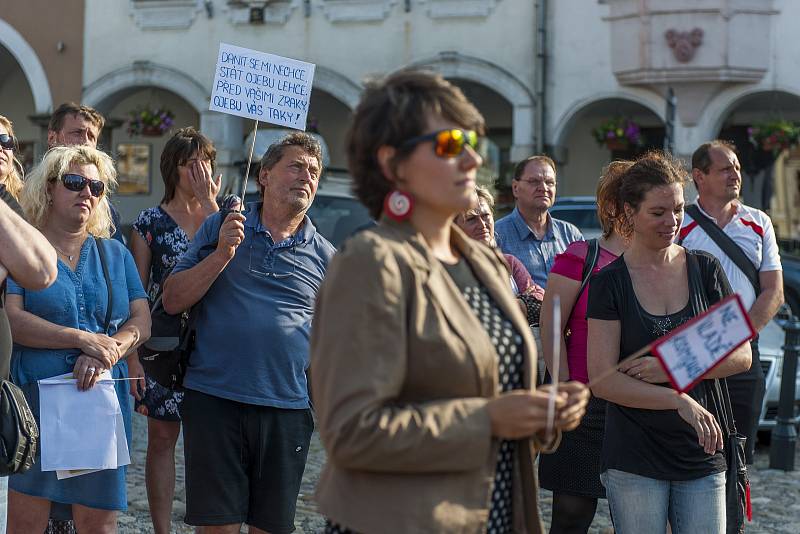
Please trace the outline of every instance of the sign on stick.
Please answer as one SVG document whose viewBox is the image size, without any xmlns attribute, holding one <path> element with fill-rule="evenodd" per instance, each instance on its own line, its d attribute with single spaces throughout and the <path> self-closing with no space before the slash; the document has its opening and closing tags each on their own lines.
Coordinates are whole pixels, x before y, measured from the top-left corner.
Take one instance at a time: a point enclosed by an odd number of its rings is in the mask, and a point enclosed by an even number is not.
<svg viewBox="0 0 800 534">
<path fill-rule="evenodd" d="M 315 68 L 314 64 L 244 48 L 220 42 L 219 52 L 209 109 L 212 110 L 297 129 L 305 130 L 306 120 Z"/>
<path fill-rule="evenodd" d="M 737 348 L 755 336 L 753 327 L 738 295 L 734 294 L 724 299 L 710 308 L 704 313 L 694 318 L 652 344 L 651 351 L 659 360 L 675 389 L 681 393 L 690 389 L 703 378 L 705 374 L 719 364 Z"/>
</svg>

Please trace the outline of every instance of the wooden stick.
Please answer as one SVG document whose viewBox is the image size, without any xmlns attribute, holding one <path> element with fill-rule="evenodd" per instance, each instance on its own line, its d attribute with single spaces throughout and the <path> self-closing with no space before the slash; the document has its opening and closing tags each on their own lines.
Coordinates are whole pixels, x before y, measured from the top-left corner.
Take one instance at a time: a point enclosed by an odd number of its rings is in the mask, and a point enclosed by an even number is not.
<svg viewBox="0 0 800 534">
<path fill-rule="evenodd" d="M 553 430 L 555 411 L 555 404 L 558 391 L 559 374 L 560 370 L 561 326 L 561 316 L 560 297 L 557 293 L 553 299 L 553 329 L 552 333 L 553 343 L 553 371 L 552 380 L 553 382 L 548 401 L 547 426 L 546 434 L 551 435 Z"/>
<path fill-rule="evenodd" d="M 643 356 L 651 350 L 651 344 L 649 344 L 636 352 L 620 361 L 609 369 L 590 381 L 588 385 L 587 385 L 590 389 L 602 381 L 613 375 L 617 372 L 620 365 Z"/>
<path fill-rule="evenodd" d="M 244 209 L 245 197 L 247 190 L 247 186 L 251 165 L 257 133 L 257 129 L 259 122 L 258 120 L 255 120 L 253 131 L 253 138 L 249 152 L 248 160 L 245 174 L 243 184 L 241 198 L 240 211 Z"/>
</svg>

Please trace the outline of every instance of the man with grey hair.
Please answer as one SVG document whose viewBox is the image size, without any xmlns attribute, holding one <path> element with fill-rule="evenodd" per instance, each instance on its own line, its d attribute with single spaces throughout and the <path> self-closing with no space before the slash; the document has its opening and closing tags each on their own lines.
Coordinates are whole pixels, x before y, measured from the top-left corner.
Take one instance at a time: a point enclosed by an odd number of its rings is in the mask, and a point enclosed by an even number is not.
<svg viewBox="0 0 800 534">
<path fill-rule="evenodd" d="M 306 214 L 314 199 L 322 168 L 321 146 L 311 135 L 296 132 L 269 147 L 258 176 L 263 201 L 248 204 L 244 212 L 210 216 L 198 230 L 190 246 L 165 283 L 162 302 L 168 313 L 178 313 L 198 304 L 195 344 L 184 381 L 185 395 L 181 410 L 184 434 L 187 504 L 185 523 L 203 527 L 204 534 L 238 532 L 242 522 L 248 524 L 252 533 L 293 531 L 295 508 L 313 427 L 306 377 L 309 353 L 309 336 L 315 298 L 335 248 L 316 229 Z"/>
</svg>

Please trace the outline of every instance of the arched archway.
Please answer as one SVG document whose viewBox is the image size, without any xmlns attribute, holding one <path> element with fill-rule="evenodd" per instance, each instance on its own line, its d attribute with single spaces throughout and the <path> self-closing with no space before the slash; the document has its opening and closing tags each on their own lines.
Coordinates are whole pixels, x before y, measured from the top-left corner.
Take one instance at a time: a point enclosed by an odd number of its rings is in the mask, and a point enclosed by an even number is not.
<svg viewBox="0 0 800 534">
<path fill-rule="evenodd" d="M 533 153 L 535 144 L 533 127 L 534 123 L 535 98 L 530 89 L 514 75 L 500 66 L 485 60 L 455 52 L 443 52 L 434 57 L 414 62 L 404 68 L 410 67 L 430 69 L 449 79 L 471 81 L 489 88 L 507 100 L 512 105 L 512 143 L 510 151 L 510 160 L 517 161 Z"/>
<path fill-rule="evenodd" d="M 800 88 L 783 87 L 772 89 L 752 89 L 723 94 L 712 107 L 719 110 L 719 115 L 711 115 L 706 126 L 710 128 L 704 141 L 717 138 L 733 142 L 736 147 L 742 168 L 742 179 L 741 196 L 746 204 L 770 212 L 776 232 L 781 237 L 794 237 L 800 230 L 800 183 L 798 172 L 800 168 L 800 149 L 782 151 L 767 149 L 752 142 L 750 129 L 768 126 L 781 120 L 800 124 Z"/>
<path fill-rule="evenodd" d="M 343 75 L 329 68 L 320 65 L 316 65 L 315 70 L 313 84 L 313 88 L 322 90 L 340 102 L 344 104 L 351 110 L 355 108 L 359 100 L 362 89 L 360 85 Z"/>
<path fill-rule="evenodd" d="M 599 95 L 576 103 L 567 110 L 557 122 L 553 137 L 554 145 L 553 155 L 559 164 L 559 195 L 565 196 L 578 195 L 594 195 L 599 177 L 604 166 L 613 159 L 631 157 L 640 152 L 649 148 L 662 148 L 664 140 L 664 129 L 662 116 L 655 102 L 625 93 L 610 93 L 606 95 Z M 593 131 L 607 121 L 618 117 L 631 120 L 635 123 L 638 133 L 631 133 L 633 141 L 624 146 L 601 144 L 595 139 Z"/>
<path fill-rule="evenodd" d="M 194 107 L 195 111 L 201 113 L 208 109 L 209 99 L 209 91 L 198 82 L 186 74 L 173 68 L 146 61 L 138 61 L 130 65 L 105 74 L 88 85 L 84 90 L 82 102 L 88 105 L 94 107 L 102 112 L 109 109 L 133 92 L 144 87 L 155 87 L 167 90 L 181 96 Z"/>
<path fill-rule="evenodd" d="M 4 46 L 18 62 L 27 80 L 32 94 L 36 113 L 50 113 L 53 107 L 50 86 L 44 69 L 37 55 L 33 49 L 19 32 L 4 20 L 0 19 L 0 44 Z"/>
</svg>

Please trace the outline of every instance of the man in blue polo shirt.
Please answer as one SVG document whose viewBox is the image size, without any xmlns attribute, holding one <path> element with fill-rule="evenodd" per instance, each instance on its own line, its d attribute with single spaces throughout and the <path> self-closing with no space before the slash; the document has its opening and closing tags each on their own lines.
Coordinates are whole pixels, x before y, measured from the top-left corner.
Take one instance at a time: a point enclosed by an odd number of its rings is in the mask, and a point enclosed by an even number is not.
<svg viewBox="0 0 800 534">
<path fill-rule="evenodd" d="M 238 532 L 241 523 L 249 524 L 251 532 L 289 533 L 294 529 L 295 507 L 313 428 L 306 378 L 309 354 L 309 335 L 315 297 L 335 248 L 317 232 L 306 213 L 314 198 L 321 171 L 321 147 L 308 133 L 294 133 L 269 147 L 261 162 L 259 177 L 263 201 L 249 204 L 243 213 L 231 213 L 222 222 L 220 214 L 211 215 L 199 229 L 189 248 L 165 283 L 162 301 L 167 312 L 177 313 L 199 303 L 195 345 L 184 381 L 186 391 L 181 410 L 184 434 L 187 503 L 186 524 L 205 527 L 202 532 Z M 202 253 L 216 242 L 212 253 Z"/>
<path fill-rule="evenodd" d="M 504 253 L 513 255 L 524 264 L 536 284 L 546 288 L 547 278 L 556 255 L 562 253 L 570 242 L 583 240 L 583 236 L 578 228 L 571 223 L 551 217 L 548 211 L 555 199 L 556 191 L 556 175 L 555 164 L 552 159 L 546 156 L 539 155 L 527 158 L 516 166 L 512 183 L 512 190 L 516 203 L 515 208 L 512 213 L 498 220 L 495 225 L 495 232 L 497 244 Z"/>
</svg>

